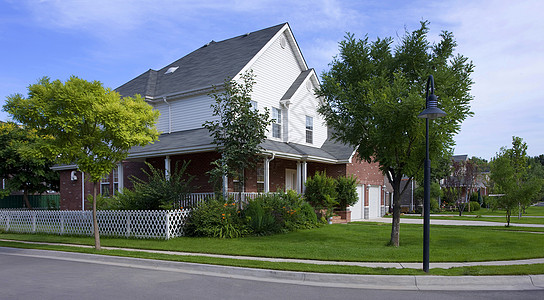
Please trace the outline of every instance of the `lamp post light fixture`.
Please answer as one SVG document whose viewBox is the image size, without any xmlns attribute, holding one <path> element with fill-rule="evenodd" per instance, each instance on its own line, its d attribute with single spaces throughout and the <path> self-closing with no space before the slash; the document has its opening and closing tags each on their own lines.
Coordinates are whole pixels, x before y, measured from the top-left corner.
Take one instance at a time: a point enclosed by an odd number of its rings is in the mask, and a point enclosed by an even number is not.
<svg viewBox="0 0 544 300">
<path fill-rule="evenodd" d="M 417 116 L 426 119 L 426 158 L 424 164 L 424 207 L 423 205 L 424 212 L 424 221 L 423 244 L 423 271 L 429 273 L 429 248 L 430 226 L 430 180 L 431 170 L 429 154 L 429 120 L 435 119 L 446 115 L 446 113 L 437 107 L 437 98 L 434 94 L 434 79 L 432 75 L 429 75 L 426 87 L 426 109 Z M 429 86 L 430 88 L 430 95 L 429 92 Z"/>
</svg>

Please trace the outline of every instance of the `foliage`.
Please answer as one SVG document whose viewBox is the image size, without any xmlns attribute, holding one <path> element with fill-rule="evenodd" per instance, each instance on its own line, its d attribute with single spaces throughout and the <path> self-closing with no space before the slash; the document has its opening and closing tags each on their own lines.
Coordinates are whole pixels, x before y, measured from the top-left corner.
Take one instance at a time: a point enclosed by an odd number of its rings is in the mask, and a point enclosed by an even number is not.
<svg viewBox="0 0 544 300">
<path fill-rule="evenodd" d="M 60 164 L 77 164 L 79 170 L 88 174 L 94 183 L 93 196 L 97 195 L 97 182 L 106 175 L 121 161 L 127 157 L 130 148 L 137 145 L 144 146 L 158 139 L 158 132 L 154 125 L 160 113 L 152 109 L 139 94 L 132 97 L 121 97 L 119 93 L 105 87 L 98 81 L 90 82 L 73 76 L 64 83 L 59 80 L 51 81 L 46 76 L 28 87 L 29 94 L 28 99 L 19 94 L 8 97 L 4 109 L 17 121 L 22 123 L 26 128 L 35 130 L 37 136 L 41 137 L 40 143 L 34 147 L 42 157 L 53 158 Z M 96 208 L 93 204 L 93 216 L 94 228 L 98 228 L 96 220 Z M 100 248 L 98 231 L 95 230 L 96 249 Z"/>
<path fill-rule="evenodd" d="M 240 212 L 237 208 L 235 202 L 228 202 L 226 203 L 217 199 L 210 199 L 193 210 L 187 220 L 184 228 L 184 232 L 187 236 L 204 237 L 233 238 L 241 237 L 247 233 L 247 230 L 240 217 Z"/>
<path fill-rule="evenodd" d="M 32 151 L 33 146 L 42 142 L 40 137 L 36 135 L 36 131 L 25 129 L 11 122 L 0 122 L 0 159 L 2 162 L 0 165 L 0 178 L 6 179 L 4 189 L 0 190 L 0 199 L 7 196 L 12 192 L 16 191 L 23 190 L 23 198 L 28 209 L 32 208 L 28 198 L 28 194 L 42 193 L 48 190 L 53 190 L 58 191 L 59 187 L 59 174 L 51 169 L 55 161 L 49 158 L 37 155 Z"/>
<path fill-rule="evenodd" d="M 461 55 L 454 55 L 456 43 L 451 32 L 443 31 L 437 44 L 431 44 L 427 38 L 429 22 L 421 22 L 421 27 L 411 33 L 406 32 L 396 47 L 392 47 L 393 38 L 385 38 L 370 42 L 367 36 L 363 39 L 356 39 L 353 34 L 347 34 L 345 40 L 340 42 L 340 53 L 330 65 L 331 69 L 323 74 L 323 83 L 318 95 L 325 97 L 325 104 L 319 108 L 319 112 L 324 115 L 328 125 L 334 130 L 334 138 L 355 147 L 359 158 L 368 162 L 377 162 L 393 186 L 393 222 L 391 236 L 391 245 L 399 246 L 401 180 L 404 176 L 421 178 L 423 173 L 422 168 L 425 156 L 425 123 L 417 117 L 425 106 L 424 88 L 429 74 L 433 74 L 436 84 L 435 91 L 447 116 L 433 121 L 430 132 L 430 152 L 434 167 L 438 158 L 450 155 L 454 142 L 453 137 L 460 129 L 461 123 L 471 114 L 469 103 L 472 99 L 470 92 L 472 81 L 470 77 L 474 65 Z"/>
<path fill-rule="evenodd" d="M 470 206 L 467 206 L 469 203 L 473 188 L 479 175 L 479 168 L 476 162 L 470 159 L 466 161 L 456 161 L 452 159 L 451 162 L 451 175 L 446 177 L 444 180 L 444 193 L 448 201 L 455 204 L 460 216 L 468 208 L 470 212 Z"/>
<path fill-rule="evenodd" d="M 348 207 L 356 203 L 358 199 L 356 188 L 357 186 L 357 182 L 356 178 L 352 176 L 346 177 L 343 176 L 336 178 L 336 187 L 338 207 L 340 210 L 344 210 Z"/>
<path fill-rule="evenodd" d="M 252 200 L 241 210 L 237 209 L 236 204 L 230 201 L 226 203 L 218 198 L 206 202 L 192 211 L 186 223 L 184 231 L 189 236 L 198 236 L 230 238 L 246 235 L 265 235 L 315 227 L 317 226 L 317 217 L 312 207 L 293 191 L 285 193 L 263 194 Z"/>
<path fill-rule="evenodd" d="M 526 154 L 527 146 L 520 137 L 513 137 L 512 148 L 509 149 L 502 147 L 499 153 L 491 160 L 491 178 L 494 183 L 495 192 L 504 195 L 496 198 L 494 202 L 494 207 L 504 209 L 506 213 L 507 225 L 509 227 L 511 214 L 517 209 L 521 217 L 521 206 L 528 205 L 534 201 L 540 199 L 540 194 L 543 184 L 543 179 L 530 173 L 527 166 L 528 158 Z"/>
<path fill-rule="evenodd" d="M 251 104 L 251 94 L 255 80 L 252 72 L 247 72 L 241 76 L 239 83 L 235 80 L 226 80 L 224 85 L 219 88 L 215 87 L 210 95 L 216 102 L 212 105 L 213 115 L 218 119 L 211 121 L 207 121 L 202 125 L 209 130 L 219 153 L 222 157 L 213 163 L 215 167 L 210 173 L 210 180 L 216 187 L 224 175 L 240 178 L 240 182 L 243 186 L 245 181 L 244 169 L 254 169 L 258 155 L 261 151 L 260 144 L 266 139 L 266 128 L 272 123 L 269 119 L 269 111 L 265 108 L 262 114 Z M 223 87 L 224 91 L 220 92 Z"/>
<path fill-rule="evenodd" d="M 430 194 L 431 206 L 433 205 L 433 201 L 436 201 L 437 206 L 438 204 L 438 199 L 439 197 L 443 197 L 444 194 L 438 182 L 431 182 L 430 189 Z M 423 204 L 424 194 L 424 189 L 423 184 L 419 185 L 414 189 L 414 204 L 417 208 L 418 207 Z M 432 207 L 431 210 L 433 210 Z"/>
<path fill-rule="evenodd" d="M 437 199 L 435 198 L 431 198 L 430 201 L 430 208 L 431 212 L 439 212 L 440 210 L 439 204 Z"/>
<path fill-rule="evenodd" d="M 474 201 L 470 201 L 469 204 L 470 211 L 477 211 L 481 209 L 481 207 L 479 203 L 479 202 Z"/>
<path fill-rule="evenodd" d="M 305 200 L 317 209 L 324 209 L 331 210 L 334 206 L 338 205 L 337 199 L 336 180 L 333 178 L 327 176 L 325 172 L 316 172 L 314 176 L 307 178 L 305 185 L 306 189 L 304 194 Z"/>
</svg>

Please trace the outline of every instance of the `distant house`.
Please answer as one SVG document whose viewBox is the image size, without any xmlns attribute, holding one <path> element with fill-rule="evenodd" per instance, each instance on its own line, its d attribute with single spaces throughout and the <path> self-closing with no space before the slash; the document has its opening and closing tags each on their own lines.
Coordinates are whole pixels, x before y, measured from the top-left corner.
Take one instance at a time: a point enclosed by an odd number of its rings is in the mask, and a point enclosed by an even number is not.
<svg viewBox="0 0 544 300">
<path fill-rule="evenodd" d="M 384 177 L 378 165 L 356 161 L 352 147 L 333 141 L 323 118 L 316 111 L 322 101 L 314 94 L 320 83 L 314 70 L 308 67 L 288 23 L 275 26 L 218 42 L 212 41 L 187 55 L 158 70 L 149 70 L 117 88 L 118 92 L 125 96 L 140 94 L 161 114 L 157 126 L 162 133 L 159 141 L 144 147 L 134 147 L 128 156 L 110 176 L 101 182 L 101 193 L 112 194 L 131 184 L 127 179 L 130 175 L 140 176 L 144 161 L 168 171 L 179 161 L 192 161 L 186 172 L 196 176 L 196 183 L 199 187 L 198 193 L 208 193 L 213 191 L 206 174 L 212 167 L 210 163 L 219 157 L 208 130 L 202 127 L 204 122 L 213 119 L 211 104 L 213 100 L 209 95 L 214 86 L 221 87 L 227 78 L 237 79 L 249 69 L 256 75 L 252 98 L 258 110 L 268 108 L 276 122 L 269 127 L 267 138 L 263 144 L 262 160 L 255 170 L 246 170 L 247 181 L 243 187 L 232 178 L 228 178 L 228 192 L 241 191 L 245 193 L 272 192 L 279 190 L 294 190 L 302 194 L 306 179 L 317 171 L 326 171 L 329 176 L 356 175 L 359 183 L 358 190 L 360 202 L 352 207 L 352 219 L 379 217 L 384 214 Z M 85 205 L 82 197 L 91 193 L 91 184 L 85 184 L 84 175 L 74 165 L 58 167 L 61 171 L 61 209 L 82 209 Z"/>
</svg>

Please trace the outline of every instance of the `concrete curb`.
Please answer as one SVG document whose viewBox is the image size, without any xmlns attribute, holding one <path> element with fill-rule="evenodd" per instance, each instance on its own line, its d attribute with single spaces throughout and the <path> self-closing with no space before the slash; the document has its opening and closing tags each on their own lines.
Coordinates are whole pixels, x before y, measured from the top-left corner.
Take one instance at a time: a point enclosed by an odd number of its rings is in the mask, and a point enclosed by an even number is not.
<svg viewBox="0 0 544 300">
<path fill-rule="evenodd" d="M 249 280 L 305 285 L 371 289 L 422 290 L 536 290 L 544 289 L 544 275 L 516 276 L 406 276 L 372 275 L 331 274 L 321 273 L 295 272 L 210 265 L 181 262 L 175 262 L 147 259 L 133 258 L 44 250 L 0 247 L 0 255 L 8 255 L 23 256 L 47 259 L 53 259 L 86 263 L 109 265 L 123 267 L 174 272 Z"/>
</svg>

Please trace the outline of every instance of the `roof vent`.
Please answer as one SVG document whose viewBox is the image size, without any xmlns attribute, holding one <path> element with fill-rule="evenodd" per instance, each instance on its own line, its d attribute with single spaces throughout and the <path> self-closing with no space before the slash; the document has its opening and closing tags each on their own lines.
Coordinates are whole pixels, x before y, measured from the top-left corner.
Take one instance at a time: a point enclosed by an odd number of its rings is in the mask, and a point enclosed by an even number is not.
<svg viewBox="0 0 544 300">
<path fill-rule="evenodd" d="M 170 74 L 175 72 L 179 67 L 180 66 L 173 66 L 175 67 L 171 67 L 164 73 L 166 74 Z"/>
<path fill-rule="evenodd" d="M 203 46 L 204 47 L 206 47 L 212 44 L 212 43 L 216 43 L 214 42 L 216 41 L 212 40 L 211 41 Z"/>
<path fill-rule="evenodd" d="M 243 36 L 249 36 L 250 34 L 251 33 L 247 33 Z"/>
</svg>

